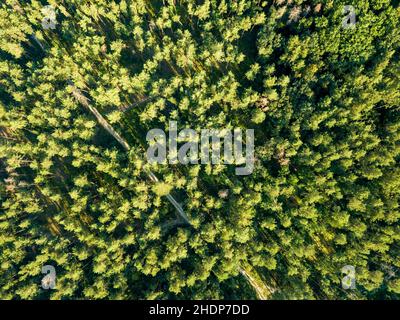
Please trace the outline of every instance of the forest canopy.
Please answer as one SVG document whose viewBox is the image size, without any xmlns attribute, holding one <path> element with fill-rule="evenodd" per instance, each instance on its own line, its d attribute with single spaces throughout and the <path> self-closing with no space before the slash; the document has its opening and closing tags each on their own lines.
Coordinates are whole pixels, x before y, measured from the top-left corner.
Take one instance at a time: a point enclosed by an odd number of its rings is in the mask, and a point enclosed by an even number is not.
<svg viewBox="0 0 400 320">
<path fill-rule="evenodd" d="M 0 6 L 0 299 L 400 299 L 400 8 L 398 0 L 230 0 L 2 0 Z M 254 129 L 255 141 L 254 171 L 249 175 L 237 176 L 233 165 L 150 163 L 146 161 L 146 133 L 155 127 L 169 132 L 169 121 L 177 121 L 179 128 L 208 129 Z M 53 290 L 43 287 L 43 266 L 54 266 L 57 284 Z M 354 267 L 354 287 L 343 286 L 344 266 Z M 346 5 L 355 8 L 355 25 L 346 28 Z"/>
</svg>

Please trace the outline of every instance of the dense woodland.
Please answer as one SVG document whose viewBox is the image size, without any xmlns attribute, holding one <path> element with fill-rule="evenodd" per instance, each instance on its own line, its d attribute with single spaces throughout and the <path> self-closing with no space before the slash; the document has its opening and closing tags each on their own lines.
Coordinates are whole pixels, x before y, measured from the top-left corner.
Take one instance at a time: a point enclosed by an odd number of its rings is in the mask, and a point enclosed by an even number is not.
<svg viewBox="0 0 400 320">
<path fill-rule="evenodd" d="M 163 0 L 25 0 L 1 0 L 0 9 L 0 299 L 400 299 L 400 2 L 395 0 Z M 234 165 L 149 164 L 146 160 L 146 131 L 158 127 L 168 132 L 169 120 L 176 120 L 180 128 L 251 128 L 255 130 L 255 170 L 250 176 L 236 176 Z M 43 265 L 53 265 L 57 271 L 56 290 L 41 289 Z M 341 283 L 345 264 L 356 269 L 356 289 L 344 290 Z M 355 28 L 342 28 L 344 5 L 356 7 L 357 20 Z M 57 10 L 55 28 L 43 28 L 43 7 L 50 4 Z"/>
</svg>

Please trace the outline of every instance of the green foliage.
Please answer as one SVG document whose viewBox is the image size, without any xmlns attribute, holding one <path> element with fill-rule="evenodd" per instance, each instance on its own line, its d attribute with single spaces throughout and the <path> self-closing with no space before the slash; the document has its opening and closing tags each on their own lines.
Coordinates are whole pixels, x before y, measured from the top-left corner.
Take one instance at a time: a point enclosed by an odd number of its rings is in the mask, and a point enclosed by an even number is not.
<svg viewBox="0 0 400 320">
<path fill-rule="evenodd" d="M 57 29 L 42 29 L 42 2 L 6 0 L 0 6 L 0 299 L 239 299 L 254 298 L 287 299 L 398 299 L 400 262 L 400 166 L 400 10 L 397 0 L 358 0 L 356 28 L 341 30 L 343 1 L 258 1 L 254 0 L 160 1 L 129 0 L 49 1 L 57 11 Z M 172 165 L 151 165 L 145 162 L 146 132 L 154 127 L 168 130 L 169 120 L 177 120 L 179 128 L 253 128 L 255 132 L 255 169 L 251 176 L 236 177 L 232 166 Z M 87 109 L 92 105 L 132 147 L 127 152 Z M 40 287 L 42 265 L 53 265 L 57 272 L 57 290 L 45 290 Z M 356 290 L 342 290 L 342 266 L 351 265 L 356 268 Z M 189 226 L 166 195 L 173 195 L 188 216 Z M 146 178 L 151 169 L 160 180 Z"/>
</svg>

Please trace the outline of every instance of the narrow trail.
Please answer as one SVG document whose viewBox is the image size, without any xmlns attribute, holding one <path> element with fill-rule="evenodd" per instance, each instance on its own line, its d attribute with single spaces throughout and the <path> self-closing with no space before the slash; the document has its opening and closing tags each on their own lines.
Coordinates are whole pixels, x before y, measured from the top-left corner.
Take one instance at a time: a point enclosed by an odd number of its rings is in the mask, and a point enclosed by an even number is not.
<svg viewBox="0 0 400 320">
<path fill-rule="evenodd" d="M 73 94 L 77 100 L 91 112 L 96 118 L 99 124 L 117 140 L 126 151 L 130 151 L 130 146 L 107 121 L 98 111 L 96 108 L 90 105 L 88 99 L 81 93 L 79 89 L 74 86 L 72 82 L 70 83 L 74 88 Z M 257 294 L 258 298 L 261 300 L 267 300 L 271 293 L 271 289 L 267 288 L 267 287 L 259 277 L 254 276 L 247 270 L 243 267 L 239 267 L 239 271 L 246 279 L 253 288 Z M 191 225 L 187 216 L 180 204 L 179 204 L 171 194 L 166 195 L 166 197 L 169 201 L 175 208 L 179 214 L 179 215 L 187 224 Z M 158 182 L 159 180 L 156 175 L 152 172 L 148 170 L 147 174 L 150 179 L 154 182 Z M 175 220 L 172 224 L 176 224 Z"/>
<path fill-rule="evenodd" d="M 254 275 L 254 272 L 251 273 L 243 267 L 239 267 L 239 272 L 246 278 L 249 283 L 254 289 L 256 291 L 257 295 L 260 300 L 268 300 L 273 292 L 275 292 L 275 289 L 268 287 L 258 276 Z"/>
<path fill-rule="evenodd" d="M 82 93 L 78 88 L 76 88 L 72 81 L 68 81 L 70 85 L 73 86 L 73 94 L 76 99 L 94 115 L 98 122 L 108 133 L 112 135 L 125 150 L 128 151 L 131 149 L 129 145 L 108 122 L 98 111 L 95 107 L 91 106 L 88 100 Z M 170 193 L 166 197 L 170 203 L 174 206 L 179 215 L 187 224 L 191 225 L 188 217 L 184 211 L 182 207 Z M 154 182 L 160 182 L 156 175 L 152 172 L 148 170 L 147 174 L 150 179 Z"/>
</svg>

